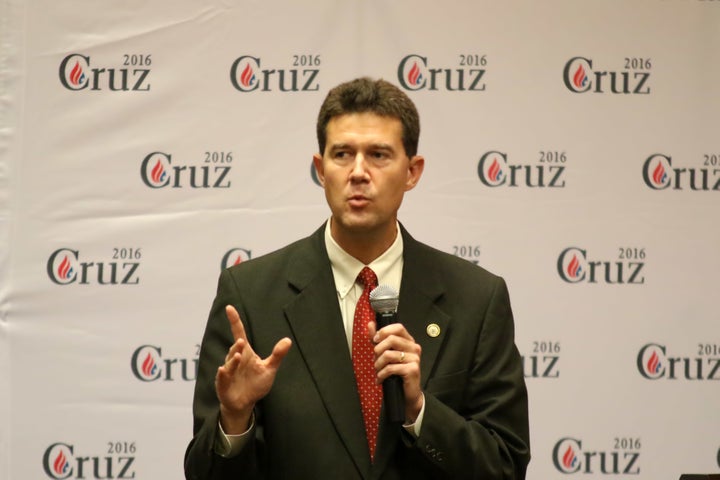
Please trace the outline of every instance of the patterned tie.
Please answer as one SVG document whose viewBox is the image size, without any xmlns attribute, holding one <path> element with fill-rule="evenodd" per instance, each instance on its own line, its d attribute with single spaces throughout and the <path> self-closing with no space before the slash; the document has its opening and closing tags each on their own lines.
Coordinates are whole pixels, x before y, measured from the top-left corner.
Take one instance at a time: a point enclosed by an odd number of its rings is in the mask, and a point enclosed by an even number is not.
<svg viewBox="0 0 720 480">
<path fill-rule="evenodd" d="M 352 343 L 352 360 L 361 403 L 371 461 L 373 461 L 377 439 L 380 412 L 382 401 L 382 386 L 376 384 L 375 379 L 373 345 L 369 339 L 367 326 L 369 322 L 375 320 L 375 316 L 370 304 L 369 297 L 370 291 L 377 286 L 377 276 L 369 267 L 364 267 L 358 276 L 357 281 L 363 285 L 364 289 L 360 298 L 357 303 L 354 317 Z"/>
</svg>

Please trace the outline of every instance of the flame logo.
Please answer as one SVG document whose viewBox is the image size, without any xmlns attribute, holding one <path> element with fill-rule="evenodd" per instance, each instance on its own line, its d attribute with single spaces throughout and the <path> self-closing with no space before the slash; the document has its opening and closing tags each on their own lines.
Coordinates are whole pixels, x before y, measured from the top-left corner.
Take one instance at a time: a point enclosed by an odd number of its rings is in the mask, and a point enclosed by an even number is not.
<svg viewBox="0 0 720 480">
<path fill-rule="evenodd" d="M 661 162 L 659 162 L 656 168 L 653 170 L 652 177 L 653 182 L 658 185 L 664 185 L 667 180 L 667 174 Z"/>
<path fill-rule="evenodd" d="M 141 369 L 143 374 L 147 377 L 152 377 L 157 371 L 157 366 L 155 362 L 150 353 L 148 353 L 142 364 Z"/>
<path fill-rule="evenodd" d="M 72 85 L 78 86 L 85 81 L 85 75 L 78 61 L 77 60 L 70 73 L 69 79 Z"/>
<path fill-rule="evenodd" d="M 66 255 L 58 267 L 57 271 L 59 278 L 64 279 L 69 279 L 72 274 L 73 274 L 73 270 L 70 262 L 67 255 Z"/>
<path fill-rule="evenodd" d="M 225 253 L 222 258 L 221 265 L 221 269 L 230 268 L 252 258 L 252 254 L 250 250 L 248 250 L 241 248 L 232 248 Z"/>
<path fill-rule="evenodd" d="M 160 183 L 166 178 L 166 173 L 161 161 L 159 159 L 156 164 L 151 171 L 151 178 L 154 183 Z"/>
<path fill-rule="evenodd" d="M 69 467 L 69 462 L 67 458 L 61 449 L 53 463 L 53 469 L 56 474 L 60 475 L 65 473 Z"/>
<path fill-rule="evenodd" d="M 568 274 L 571 278 L 578 278 L 582 271 L 579 260 L 578 261 L 577 255 L 573 255 L 572 259 L 569 263 L 566 270 Z"/>
<path fill-rule="evenodd" d="M 659 371 L 661 366 L 659 357 L 654 350 L 652 354 L 648 360 L 646 365 L 649 373 L 652 374 L 657 374 Z"/>
<path fill-rule="evenodd" d="M 588 78 L 585 70 L 581 64 L 579 66 L 573 77 L 573 84 L 578 88 L 584 87 L 586 85 Z"/>
<path fill-rule="evenodd" d="M 247 64 L 240 77 L 240 81 L 243 86 L 248 87 L 252 85 L 255 81 L 255 75 L 253 70 L 249 64 Z"/>
<path fill-rule="evenodd" d="M 418 85 L 422 80 L 422 75 L 419 67 L 418 66 L 417 62 L 414 62 L 407 76 L 408 80 L 411 85 Z"/>
<path fill-rule="evenodd" d="M 577 462 L 577 457 L 575 453 L 569 445 L 562 458 L 562 464 L 565 468 L 569 469 L 575 466 Z"/>
<path fill-rule="evenodd" d="M 502 171 L 499 163 L 496 158 L 491 165 L 488 170 L 488 177 L 490 181 L 494 183 L 499 182 L 502 178 Z"/>
</svg>

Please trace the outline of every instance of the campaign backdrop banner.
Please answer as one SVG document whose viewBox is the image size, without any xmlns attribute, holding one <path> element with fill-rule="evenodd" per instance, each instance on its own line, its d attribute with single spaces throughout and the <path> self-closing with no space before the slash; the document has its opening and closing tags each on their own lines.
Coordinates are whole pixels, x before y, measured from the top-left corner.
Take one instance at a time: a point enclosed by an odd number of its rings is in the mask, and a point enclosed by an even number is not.
<svg viewBox="0 0 720 480">
<path fill-rule="evenodd" d="M 337 0 L 256 2 L 235 0 L 127 2 L 0 0 L 0 479 L 181 479 L 184 449 L 192 436 L 191 403 L 201 338 L 221 269 L 272 251 L 317 229 L 330 214 L 310 161 L 317 148 L 314 123 L 322 100 L 333 85 L 363 75 L 390 80 L 408 93 L 420 111 L 425 172 L 418 187 L 407 194 L 399 218 L 415 238 L 502 275 L 508 282 L 529 395 L 532 458 L 527 479 L 580 478 L 677 479 L 682 472 L 720 472 L 720 339 L 718 299 L 720 292 L 720 0 L 482 1 Z"/>
</svg>

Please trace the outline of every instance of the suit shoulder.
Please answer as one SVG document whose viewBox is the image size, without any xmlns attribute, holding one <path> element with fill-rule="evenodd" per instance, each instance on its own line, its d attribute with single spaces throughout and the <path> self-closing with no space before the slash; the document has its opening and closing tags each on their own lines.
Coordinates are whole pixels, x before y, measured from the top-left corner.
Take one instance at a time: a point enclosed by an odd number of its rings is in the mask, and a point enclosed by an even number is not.
<svg viewBox="0 0 720 480">
<path fill-rule="evenodd" d="M 311 237 L 307 237 L 295 241 L 274 251 L 243 261 L 228 268 L 228 273 L 233 277 L 261 274 L 270 275 L 275 272 L 284 270 L 287 266 L 290 258 L 308 248 L 311 243 Z"/>
<path fill-rule="evenodd" d="M 416 242 L 416 246 L 420 255 L 430 260 L 431 267 L 436 273 L 464 279 L 482 280 L 486 282 L 494 282 L 502 279 L 501 277 L 479 265 L 465 259 L 440 250 L 426 244 L 420 242 Z"/>
</svg>

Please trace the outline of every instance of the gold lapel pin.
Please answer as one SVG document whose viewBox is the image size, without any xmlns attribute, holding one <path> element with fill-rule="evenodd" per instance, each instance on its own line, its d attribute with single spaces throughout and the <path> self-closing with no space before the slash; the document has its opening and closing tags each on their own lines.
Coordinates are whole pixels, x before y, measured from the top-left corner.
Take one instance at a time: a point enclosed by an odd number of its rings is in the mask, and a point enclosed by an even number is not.
<svg viewBox="0 0 720 480">
<path fill-rule="evenodd" d="M 441 331 L 440 326 L 435 323 L 430 323 L 426 328 L 426 332 L 429 337 L 434 338 L 438 337 L 440 335 Z"/>
</svg>

